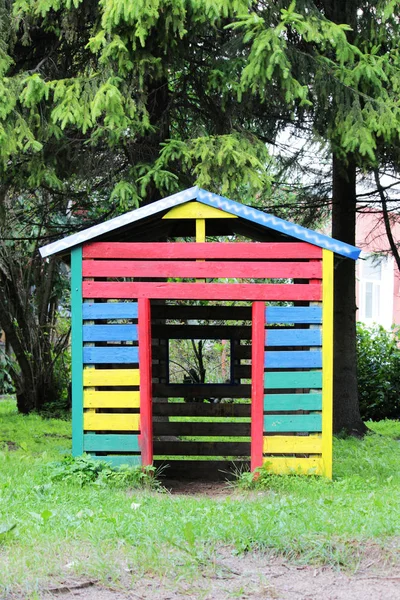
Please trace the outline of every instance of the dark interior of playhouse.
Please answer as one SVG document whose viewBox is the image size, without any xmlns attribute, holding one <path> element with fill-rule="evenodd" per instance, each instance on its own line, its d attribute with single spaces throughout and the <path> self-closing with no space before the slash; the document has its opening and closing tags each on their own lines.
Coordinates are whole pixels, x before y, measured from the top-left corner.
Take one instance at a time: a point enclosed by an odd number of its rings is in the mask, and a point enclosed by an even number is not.
<svg viewBox="0 0 400 600">
<path fill-rule="evenodd" d="M 249 469 L 250 459 L 251 395 L 251 365 L 252 301 L 159 300 L 151 300 L 153 428 L 153 449 L 155 466 L 165 468 L 164 475 L 172 479 L 227 479 L 237 472 Z M 128 242 L 196 242 L 196 219 L 163 219 L 159 213 L 103 236 L 95 241 Z M 281 233 L 240 218 L 206 219 L 206 241 L 223 243 L 246 242 L 275 242 L 298 241 Z M 309 303 L 296 302 L 300 306 Z"/>
</svg>

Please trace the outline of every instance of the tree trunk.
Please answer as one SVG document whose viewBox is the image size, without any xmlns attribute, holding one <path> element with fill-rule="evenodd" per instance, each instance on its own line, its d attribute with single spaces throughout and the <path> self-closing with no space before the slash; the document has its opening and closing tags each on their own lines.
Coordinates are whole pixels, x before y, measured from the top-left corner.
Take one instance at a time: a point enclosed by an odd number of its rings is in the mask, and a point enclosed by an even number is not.
<svg viewBox="0 0 400 600">
<path fill-rule="evenodd" d="M 334 378 L 333 386 L 334 404 L 334 420 L 333 427 L 335 434 L 344 431 L 353 435 L 363 435 L 367 429 L 361 419 L 358 399 L 356 341 L 355 267 L 353 260 L 336 257 L 334 277 Z M 332 218 L 332 236 L 337 239 L 355 246 L 356 226 L 356 165 L 351 160 L 347 163 L 334 156 L 333 161 Z"/>
</svg>

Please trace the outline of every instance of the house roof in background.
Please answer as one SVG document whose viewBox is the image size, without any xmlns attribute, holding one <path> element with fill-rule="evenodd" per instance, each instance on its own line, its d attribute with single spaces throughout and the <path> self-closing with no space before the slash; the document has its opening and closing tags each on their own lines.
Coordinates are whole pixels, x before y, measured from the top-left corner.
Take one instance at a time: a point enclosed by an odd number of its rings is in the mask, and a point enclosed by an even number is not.
<svg viewBox="0 0 400 600">
<path fill-rule="evenodd" d="M 342 256 L 356 260 L 360 253 L 360 249 L 317 232 L 284 220 L 275 216 L 197 187 L 193 187 L 129 212 L 105 222 L 91 227 L 40 248 L 40 253 L 43 258 L 56 254 L 63 253 L 86 242 L 93 241 L 120 228 L 128 226 L 141 220 L 193 200 L 218 209 L 227 213 L 297 240 L 303 241 L 331 251 Z"/>
</svg>

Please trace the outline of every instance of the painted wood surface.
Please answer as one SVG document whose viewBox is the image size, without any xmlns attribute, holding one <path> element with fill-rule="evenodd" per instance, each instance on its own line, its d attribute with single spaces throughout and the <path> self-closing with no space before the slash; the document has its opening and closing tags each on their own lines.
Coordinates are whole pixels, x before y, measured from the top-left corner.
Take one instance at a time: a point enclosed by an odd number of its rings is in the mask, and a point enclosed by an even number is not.
<svg viewBox="0 0 400 600">
<path fill-rule="evenodd" d="M 153 426 L 154 436 L 176 436 L 207 437 L 211 436 L 220 437 L 235 436 L 248 438 L 246 441 L 250 440 L 250 422 L 246 423 L 224 422 L 209 422 L 187 421 L 183 422 L 169 421 L 165 422 L 159 421 L 154 421 Z"/>
<path fill-rule="evenodd" d="M 139 452 L 139 448 L 138 435 L 122 434 L 99 434 L 89 433 L 84 435 L 84 451 L 111 452 Z"/>
<path fill-rule="evenodd" d="M 322 394 L 318 393 L 310 393 L 308 394 L 297 393 L 293 394 L 266 394 L 264 397 L 264 410 L 269 412 L 276 411 L 289 411 L 302 410 L 317 411 L 322 410 Z"/>
<path fill-rule="evenodd" d="M 88 387 L 107 386 L 138 386 L 140 382 L 140 375 L 138 369 L 92 369 L 88 370 L 84 370 L 83 377 L 83 384 Z"/>
<path fill-rule="evenodd" d="M 322 388 L 322 371 L 299 371 L 297 372 L 272 372 L 264 374 L 264 383 L 266 389 L 299 389 L 303 388 L 308 389 Z"/>
<path fill-rule="evenodd" d="M 196 233 L 195 235 L 196 239 L 196 243 L 202 243 L 206 242 L 206 223 L 205 219 L 200 218 L 195 220 L 195 229 Z"/>
<path fill-rule="evenodd" d="M 113 454 L 111 455 L 99 455 L 101 456 L 92 455 L 92 458 L 107 462 L 114 467 L 119 467 L 123 465 L 134 466 L 141 466 L 141 455 L 121 455 Z"/>
<path fill-rule="evenodd" d="M 72 375 L 72 452 L 74 456 L 80 456 L 83 452 L 83 366 L 82 333 L 82 247 L 77 247 L 71 251 L 71 319 Z"/>
<path fill-rule="evenodd" d="M 153 392 L 155 397 L 170 398 L 181 398 L 187 396 L 189 391 L 191 397 L 198 398 L 208 398 L 212 397 L 219 398 L 251 398 L 251 386 L 247 384 L 175 384 L 154 383 L 153 386 Z"/>
<path fill-rule="evenodd" d="M 320 329 L 286 329 L 281 328 L 274 330 L 270 329 L 265 332 L 265 345 L 270 347 L 273 346 L 322 346 L 322 337 Z"/>
<path fill-rule="evenodd" d="M 89 320 L 112 319 L 137 319 L 138 311 L 137 302 L 101 302 L 95 303 L 87 302 L 83 303 L 82 310 L 83 319 Z"/>
<path fill-rule="evenodd" d="M 118 341 L 137 341 L 138 337 L 137 329 L 137 325 L 83 325 L 83 342 Z"/>
<path fill-rule="evenodd" d="M 313 413 L 309 414 L 277 415 L 264 415 L 264 431 L 272 433 L 275 432 L 321 432 L 322 428 L 322 415 L 319 413 Z"/>
<path fill-rule="evenodd" d="M 138 283 L 132 282 L 102 282 L 84 281 L 82 285 L 84 298 L 113 298 L 117 299 L 130 298 L 173 299 L 220 300 L 280 300 L 284 301 L 299 300 L 315 301 L 321 299 L 322 289 L 321 284 L 243 284 L 185 283 L 142 282 Z"/>
<path fill-rule="evenodd" d="M 334 257 L 331 251 L 323 250 L 323 259 L 323 334 L 323 381 L 322 385 L 323 407 L 322 428 L 323 450 L 323 467 L 324 473 L 328 478 L 332 478 L 332 433 L 333 411 L 333 309 L 333 287 L 334 279 L 333 275 L 334 263 Z"/>
<path fill-rule="evenodd" d="M 253 471 L 262 465 L 263 429 L 263 415 L 264 393 L 263 375 L 264 369 L 264 338 L 265 316 L 265 306 L 263 302 L 254 302 L 252 309 L 252 373 L 251 396 L 251 470 Z"/>
<path fill-rule="evenodd" d="M 318 324 L 322 323 L 322 307 L 318 306 L 311 306 L 307 307 L 266 307 L 266 320 L 268 324 L 314 324 Z"/>
<path fill-rule="evenodd" d="M 140 400 L 139 391 L 108 391 L 88 390 L 84 390 L 84 408 L 138 408 L 140 405 Z"/>
<path fill-rule="evenodd" d="M 195 201 L 186 203 L 171 209 L 161 218 L 166 219 L 232 219 L 239 218 L 236 216 L 218 209 Z"/>
<path fill-rule="evenodd" d="M 132 364 L 140 362 L 139 361 L 138 347 L 127 347 L 112 346 L 108 347 L 83 347 L 83 360 L 84 364 Z"/>
<path fill-rule="evenodd" d="M 266 368 L 322 368 L 322 353 L 319 351 L 272 351 L 268 350 L 265 354 L 265 358 L 264 363 Z"/>
<path fill-rule="evenodd" d="M 268 472 L 282 475 L 287 474 L 319 475 L 323 474 L 322 458 L 297 458 L 275 457 L 265 457 L 263 462 Z"/>
<path fill-rule="evenodd" d="M 285 278 L 322 279 L 322 266 L 321 261 L 313 262 L 261 262 L 210 261 L 206 262 L 184 261 L 160 261 L 104 260 L 83 261 L 83 277 L 110 277 L 153 278 L 163 277 L 186 278 Z"/>
<path fill-rule="evenodd" d="M 236 456 L 246 457 L 250 456 L 250 442 L 242 442 L 194 441 L 159 441 L 155 440 L 153 443 L 154 451 L 154 456 L 200 456 L 198 457 L 211 456 L 219 457 Z"/>
<path fill-rule="evenodd" d="M 275 436 L 264 437 L 263 442 L 263 453 L 268 454 L 321 454 L 322 448 L 322 438 L 320 435 L 300 436 L 296 435 L 284 436 L 277 435 Z"/>
<path fill-rule="evenodd" d="M 261 259 L 313 259 L 322 258 L 322 248 L 301 242 L 264 242 L 258 243 L 250 242 L 228 243 L 211 242 L 207 243 L 185 242 L 151 242 L 143 243 L 121 242 L 95 242 L 86 244 L 83 248 L 83 258 L 144 259 L 248 259 L 252 260 Z"/>
<path fill-rule="evenodd" d="M 87 431 L 139 431 L 139 415 L 130 413 L 124 414 L 84 412 L 83 429 Z"/>
<path fill-rule="evenodd" d="M 153 458 L 153 440 L 152 417 L 152 373 L 151 368 L 152 362 L 151 349 L 152 345 L 151 322 L 150 304 L 149 299 L 145 298 L 139 300 L 138 306 L 139 310 L 139 337 L 140 371 L 141 380 L 140 391 L 140 424 L 141 428 L 139 440 L 141 451 L 142 463 L 144 466 L 152 464 Z"/>
<path fill-rule="evenodd" d="M 181 402 L 177 403 L 153 402 L 153 412 L 155 416 L 190 417 L 231 417 L 249 418 L 250 422 L 251 410 L 251 406 L 249 403 L 243 404 L 230 403 L 224 404 L 196 403 L 191 403 Z"/>
</svg>

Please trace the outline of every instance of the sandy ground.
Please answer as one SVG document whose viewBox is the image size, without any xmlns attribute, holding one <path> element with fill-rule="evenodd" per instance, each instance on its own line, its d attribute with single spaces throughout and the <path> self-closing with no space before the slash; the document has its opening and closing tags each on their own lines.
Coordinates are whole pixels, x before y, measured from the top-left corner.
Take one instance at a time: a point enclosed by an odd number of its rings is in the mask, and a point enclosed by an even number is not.
<svg viewBox="0 0 400 600">
<path fill-rule="evenodd" d="M 81 588 L 80 585 L 87 585 L 91 582 L 72 583 L 42 593 L 41 600 L 51 600 L 57 598 L 61 600 L 227 600 L 241 599 L 256 600 L 282 599 L 295 600 L 356 600 L 400 600 L 400 570 L 390 569 L 383 571 L 372 566 L 359 569 L 356 575 L 351 576 L 328 568 L 318 568 L 307 566 L 297 566 L 277 559 L 271 560 L 264 556 L 250 555 L 235 557 L 228 554 L 220 559 L 213 575 L 201 575 L 194 581 L 189 584 L 184 581 L 174 581 L 170 579 L 145 579 L 131 590 L 113 590 L 95 585 Z"/>
</svg>

